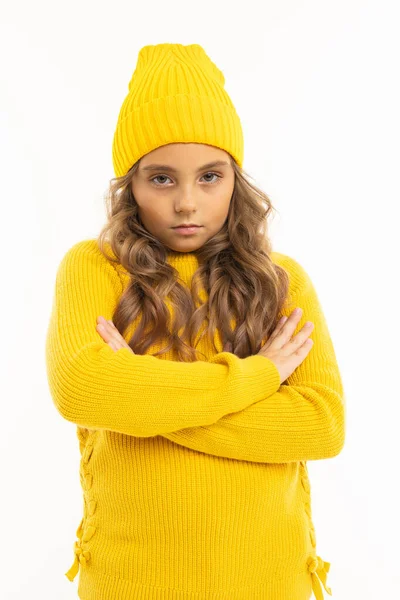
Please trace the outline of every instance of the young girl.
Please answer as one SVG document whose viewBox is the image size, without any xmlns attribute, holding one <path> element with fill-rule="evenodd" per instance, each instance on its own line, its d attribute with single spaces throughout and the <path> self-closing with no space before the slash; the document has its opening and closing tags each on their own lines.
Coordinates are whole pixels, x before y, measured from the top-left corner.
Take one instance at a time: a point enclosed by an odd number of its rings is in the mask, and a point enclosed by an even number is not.
<svg viewBox="0 0 400 600">
<path fill-rule="evenodd" d="M 78 594 L 82 600 L 185 599 L 226 599 L 305 600 L 311 597 L 322 600 L 330 564 L 317 555 L 315 531 L 312 522 L 307 461 L 333 458 L 343 449 L 345 434 L 345 403 L 341 378 L 330 335 L 315 288 L 304 268 L 290 256 L 272 250 L 266 232 L 266 220 L 273 207 L 268 197 L 251 183 L 243 170 L 243 137 L 239 118 L 224 87 L 224 76 L 200 46 L 164 43 L 142 47 L 117 123 L 112 154 L 116 178 L 111 183 L 107 224 L 96 238 L 77 242 L 65 254 L 57 271 L 53 307 L 46 339 L 46 364 L 51 395 L 61 416 L 76 425 L 81 454 L 80 475 L 83 492 L 83 516 L 76 533 L 74 562 L 66 574 L 72 582 L 80 567 Z"/>
</svg>

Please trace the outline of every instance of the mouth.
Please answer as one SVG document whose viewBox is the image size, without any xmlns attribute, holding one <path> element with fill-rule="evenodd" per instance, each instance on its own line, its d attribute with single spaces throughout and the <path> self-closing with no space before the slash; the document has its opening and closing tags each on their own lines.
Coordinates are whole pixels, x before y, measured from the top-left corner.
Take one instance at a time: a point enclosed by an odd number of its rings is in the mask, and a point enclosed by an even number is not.
<svg viewBox="0 0 400 600">
<path fill-rule="evenodd" d="M 172 230 L 173 228 L 176 232 L 184 234 L 188 234 L 195 233 L 203 227 L 201 226 L 196 226 L 192 225 L 194 226 L 183 226 L 173 227 Z"/>
<path fill-rule="evenodd" d="M 191 223 L 187 223 L 189 224 L 182 224 L 178 226 L 177 226 L 171 228 L 179 228 L 196 227 L 200 227 L 202 226 L 197 224 Z"/>
</svg>

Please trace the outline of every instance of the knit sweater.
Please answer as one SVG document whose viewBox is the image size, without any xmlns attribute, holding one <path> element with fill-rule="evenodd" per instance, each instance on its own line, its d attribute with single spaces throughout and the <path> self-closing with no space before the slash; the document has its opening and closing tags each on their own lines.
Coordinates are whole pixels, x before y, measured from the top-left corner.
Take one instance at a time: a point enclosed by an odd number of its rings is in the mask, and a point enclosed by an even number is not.
<svg viewBox="0 0 400 600">
<path fill-rule="evenodd" d="M 315 289 L 305 269 L 290 256 L 273 251 L 270 258 L 289 274 L 292 305 L 280 314 L 290 314 L 296 305 L 304 310 L 294 336 L 308 319 L 314 323 L 313 346 L 304 360 L 281 385 L 278 369 L 269 358 L 257 354 L 242 358 L 223 350 L 219 334 L 215 340 L 217 354 L 206 335 L 197 346 L 209 360 L 179 361 L 171 352 L 157 357 L 150 355 L 165 345 L 156 344 L 141 356 L 124 347 L 115 352 L 95 330 L 98 315 L 111 320 L 119 299 L 131 277 L 120 264 L 112 265 L 101 253 L 94 238 L 75 243 L 64 255 L 57 270 L 53 304 L 46 340 L 46 368 L 51 397 L 61 417 L 75 424 L 80 450 L 80 477 L 83 493 L 83 515 L 76 532 L 73 564 L 65 574 L 72 582 L 79 570 L 78 596 L 83 600 L 181 599 L 288 600 L 324 599 L 323 588 L 332 595 L 326 579 L 331 564 L 317 555 L 316 536 L 312 520 L 307 461 L 333 458 L 343 449 L 345 434 L 345 402 L 341 377 L 327 324 Z M 181 281 L 188 287 L 199 263 L 195 253 L 169 252 L 167 261 L 178 270 Z M 132 322 L 124 337 L 128 341 L 138 320 Z"/>
</svg>

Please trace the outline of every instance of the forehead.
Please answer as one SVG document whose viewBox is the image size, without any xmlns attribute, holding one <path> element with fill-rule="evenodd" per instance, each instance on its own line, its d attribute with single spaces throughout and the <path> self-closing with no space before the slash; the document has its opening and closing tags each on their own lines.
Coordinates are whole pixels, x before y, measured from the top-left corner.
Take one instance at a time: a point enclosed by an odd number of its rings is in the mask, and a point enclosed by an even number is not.
<svg viewBox="0 0 400 600">
<path fill-rule="evenodd" d="M 180 169 L 170 164 L 161 164 L 151 163 L 151 164 L 141 167 L 141 171 L 149 172 L 157 170 L 161 170 L 173 172 L 178 173 Z M 194 169 L 197 172 L 207 169 L 215 167 L 225 168 L 229 166 L 229 162 L 222 160 L 213 161 L 200 166 Z"/>
<path fill-rule="evenodd" d="M 215 166 L 222 167 L 227 167 L 231 165 L 230 156 L 227 152 L 219 148 L 205 144 L 191 143 L 174 143 L 162 146 L 143 156 L 139 165 L 140 169 L 144 171 L 149 171 L 159 169 L 168 170 L 172 172 L 176 172 L 188 170 L 195 172 Z"/>
</svg>

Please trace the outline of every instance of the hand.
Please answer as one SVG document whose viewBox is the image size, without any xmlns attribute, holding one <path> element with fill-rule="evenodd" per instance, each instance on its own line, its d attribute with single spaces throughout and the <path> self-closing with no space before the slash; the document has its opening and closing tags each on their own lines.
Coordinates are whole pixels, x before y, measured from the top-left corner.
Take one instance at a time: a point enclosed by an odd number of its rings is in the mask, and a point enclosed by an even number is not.
<svg viewBox="0 0 400 600">
<path fill-rule="evenodd" d="M 96 329 L 99 334 L 102 338 L 114 351 L 118 351 L 119 349 L 124 347 L 130 350 L 134 354 L 135 354 L 113 323 L 112 320 L 106 320 L 104 317 L 100 316 L 97 319 L 97 324 Z"/>
<path fill-rule="evenodd" d="M 309 338 L 314 326 L 312 322 L 306 322 L 294 338 L 291 337 L 296 328 L 301 317 L 302 311 L 301 307 L 293 310 L 289 317 L 283 316 L 265 344 L 257 354 L 267 357 L 276 365 L 281 377 L 281 383 L 286 380 L 303 361 L 311 350 L 313 344 L 313 340 Z"/>
</svg>

